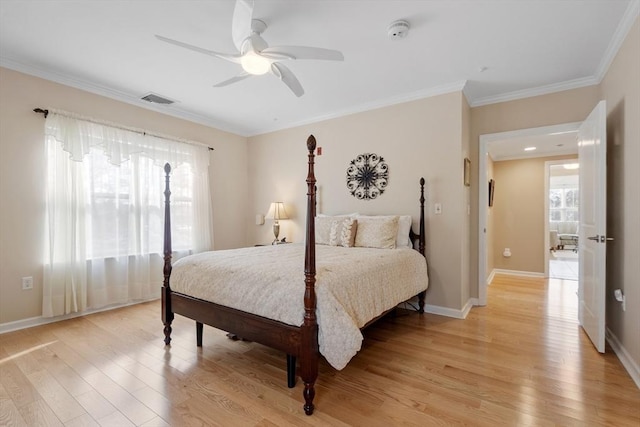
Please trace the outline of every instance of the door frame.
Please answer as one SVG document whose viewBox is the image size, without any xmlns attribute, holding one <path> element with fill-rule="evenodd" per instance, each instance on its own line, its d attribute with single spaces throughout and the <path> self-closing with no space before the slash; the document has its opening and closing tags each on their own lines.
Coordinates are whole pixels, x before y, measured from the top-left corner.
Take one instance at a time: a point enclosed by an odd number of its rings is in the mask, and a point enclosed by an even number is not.
<svg viewBox="0 0 640 427">
<path fill-rule="evenodd" d="M 478 305 L 483 306 L 487 305 L 487 289 L 489 276 L 487 273 L 487 250 L 486 246 L 487 242 L 486 235 L 488 203 L 488 195 L 487 186 L 483 184 L 488 182 L 487 169 L 487 160 L 489 148 L 492 142 L 507 139 L 537 136 L 543 136 L 557 133 L 576 132 L 580 126 L 582 122 L 571 122 L 562 124 L 523 129 L 489 134 L 480 135 L 479 140 L 479 153 L 478 162 L 479 166 L 478 179 Z M 548 226 L 546 240 L 548 241 Z"/>
<path fill-rule="evenodd" d="M 555 166 L 579 162 L 579 160 L 576 153 L 576 158 L 572 159 L 554 160 L 545 162 L 545 194 L 546 196 L 544 202 L 545 222 L 544 226 L 545 240 L 545 248 L 550 248 L 550 239 L 549 241 L 550 233 L 549 208 L 549 194 L 551 173 L 551 166 Z M 545 266 L 544 274 L 548 279 L 549 275 L 550 250 L 545 250 L 545 260 L 544 258 Z"/>
</svg>

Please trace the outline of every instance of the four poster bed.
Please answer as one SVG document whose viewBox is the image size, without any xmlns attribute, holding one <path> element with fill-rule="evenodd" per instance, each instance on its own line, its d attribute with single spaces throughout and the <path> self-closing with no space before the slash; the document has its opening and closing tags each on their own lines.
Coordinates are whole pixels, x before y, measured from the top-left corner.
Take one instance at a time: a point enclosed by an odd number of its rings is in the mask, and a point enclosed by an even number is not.
<svg viewBox="0 0 640 427">
<path fill-rule="evenodd" d="M 287 356 L 288 386 L 294 387 L 296 373 L 304 380 L 304 410 L 307 415 L 313 414 L 314 385 L 318 375 L 318 361 L 321 354 L 334 367 L 341 370 L 360 348 L 362 337 L 360 330 L 390 311 L 400 303 L 418 295 L 420 313 L 424 312 L 425 295 L 428 284 L 425 255 L 424 198 L 424 179 L 420 179 L 420 219 L 419 234 L 412 233 L 410 217 L 406 229 L 409 240 L 405 248 L 396 248 L 396 240 L 387 248 L 380 248 L 363 240 L 371 230 L 383 230 L 391 223 L 399 230 L 398 217 L 360 217 L 360 228 L 356 231 L 357 219 L 342 216 L 338 219 L 316 218 L 316 179 L 314 173 L 315 139 L 312 134 L 308 139 L 307 210 L 305 244 L 288 244 L 207 252 L 183 258 L 172 265 L 171 256 L 169 164 L 165 165 L 166 178 L 165 201 L 164 282 L 162 290 L 162 317 L 166 346 L 171 342 L 171 324 L 176 313 L 196 320 L 197 345 L 202 346 L 203 324 L 209 325 L 243 338 L 284 352 Z M 320 232 L 330 226 L 332 242 L 321 242 Z M 352 241 L 335 244 L 337 223 L 342 227 L 338 237 Z M 414 241 L 418 239 L 418 251 L 413 250 Z M 358 243 L 359 231 L 361 236 L 360 247 Z M 296 360 L 300 368 L 296 371 Z M 301 269 L 304 261 L 304 275 Z"/>
</svg>

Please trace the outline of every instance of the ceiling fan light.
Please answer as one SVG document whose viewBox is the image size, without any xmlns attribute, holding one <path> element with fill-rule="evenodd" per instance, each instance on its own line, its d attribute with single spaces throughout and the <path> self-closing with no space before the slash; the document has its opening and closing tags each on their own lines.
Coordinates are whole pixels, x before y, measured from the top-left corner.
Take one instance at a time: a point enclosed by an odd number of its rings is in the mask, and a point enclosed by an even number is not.
<svg viewBox="0 0 640 427">
<path fill-rule="evenodd" d="M 255 75 L 261 75 L 266 73 L 270 70 L 271 61 L 253 52 L 247 52 L 241 59 L 241 64 L 243 68 L 247 73 Z"/>
</svg>

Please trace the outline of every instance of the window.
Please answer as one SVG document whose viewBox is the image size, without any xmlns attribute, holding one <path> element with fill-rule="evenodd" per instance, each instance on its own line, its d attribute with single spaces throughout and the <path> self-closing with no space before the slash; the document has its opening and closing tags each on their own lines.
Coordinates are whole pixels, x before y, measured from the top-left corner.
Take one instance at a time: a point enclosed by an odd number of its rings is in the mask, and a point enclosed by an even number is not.
<svg viewBox="0 0 640 427">
<path fill-rule="evenodd" d="M 87 155 L 82 164 L 85 181 L 84 196 L 87 215 L 87 257 L 91 259 L 124 256 L 128 255 L 161 254 L 163 250 L 164 198 L 164 171 L 149 158 L 137 155 L 120 165 L 112 165 L 107 157 L 102 151 L 96 150 Z M 187 251 L 193 249 L 193 182 L 189 165 L 185 165 L 174 170 L 171 176 L 172 182 L 171 204 L 172 212 L 172 248 L 177 251 Z"/>
<path fill-rule="evenodd" d="M 549 216 L 550 222 L 577 222 L 579 219 L 579 189 L 575 186 L 562 186 L 555 188 L 551 188 L 549 192 Z"/>
<path fill-rule="evenodd" d="M 71 115 L 50 112 L 45 121 L 45 131 L 47 151 L 46 214 L 43 295 L 43 316 L 47 317 L 120 303 L 126 303 L 158 297 L 163 279 L 164 196 L 165 178 L 163 167 L 166 162 L 172 165 L 171 181 L 172 245 L 174 250 L 183 254 L 211 249 L 211 221 L 208 176 L 209 153 L 206 147 L 188 144 L 78 118 Z"/>
</svg>

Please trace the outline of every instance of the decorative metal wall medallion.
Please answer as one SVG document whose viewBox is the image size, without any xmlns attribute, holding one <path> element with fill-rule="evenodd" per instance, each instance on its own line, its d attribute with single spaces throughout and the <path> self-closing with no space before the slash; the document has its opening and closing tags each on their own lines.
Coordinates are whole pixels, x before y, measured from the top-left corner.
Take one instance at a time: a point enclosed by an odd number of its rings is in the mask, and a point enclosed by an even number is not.
<svg viewBox="0 0 640 427">
<path fill-rule="evenodd" d="M 350 162 L 346 175 L 347 187 L 352 195 L 357 198 L 363 200 L 375 199 L 384 192 L 388 184 L 388 166 L 382 157 L 374 153 L 365 153 L 358 156 Z"/>
</svg>

